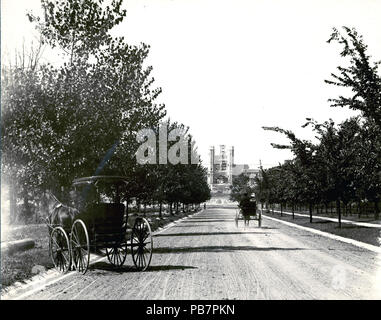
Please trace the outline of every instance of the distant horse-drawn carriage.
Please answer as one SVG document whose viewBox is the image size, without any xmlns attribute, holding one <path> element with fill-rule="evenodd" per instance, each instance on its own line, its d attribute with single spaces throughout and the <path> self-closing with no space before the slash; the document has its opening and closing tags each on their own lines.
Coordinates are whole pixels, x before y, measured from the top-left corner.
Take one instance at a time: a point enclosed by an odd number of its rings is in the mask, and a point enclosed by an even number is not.
<svg viewBox="0 0 381 320">
<path fill-rule="evenodd" d="M 122 189 L 128 185 L 127 177 L 117 176 L 92 176 L 73 180 L 74 189 L 82 188 L 82 195 L 95 190 L 96 200 L 80 208 L 72 208 L 64 205 L 57 200 L 57 204 L 47 220 L 49 231 L 49 251 L 55 267 L 62 272 L 67 272 L 73 268 L 79 272 L 84 273 L 88 270 L 90 259 L 90 252 L 97 253 L 104 249 L 108 259 L 113 266 L 118 267 L 123 265 L 130 250 L 134 264 L 138 270 L 143 271 L 147 269 L 151 262 L 153 245 L 150 225 L 146 219 L 140 216 L 136 218 L 131 228 L 128 223 L 128 211 L 123 203 L 120 203 L 120 196 Z M 106 198 L 101 189 L 101 184 L 108 184 L 113 190 L 112 200 Z"/>
<path fill-rule="evenodd" d="M 249 226 L 250 219 L 251 220 L 258 220 L 258 227 L 261 227 L 261 219 L 262 221 L 261 211 L 257 212 L 257 205 L 256 200 L 254 196 L 247 196 L 247 195 L 239 202 L 239 207 L 236 211 L 236 215 L 235 220 L 236 227 L 238 227 L 238 221 L 243 220 L 244 222 L 244 226 Z"/>
</svg>

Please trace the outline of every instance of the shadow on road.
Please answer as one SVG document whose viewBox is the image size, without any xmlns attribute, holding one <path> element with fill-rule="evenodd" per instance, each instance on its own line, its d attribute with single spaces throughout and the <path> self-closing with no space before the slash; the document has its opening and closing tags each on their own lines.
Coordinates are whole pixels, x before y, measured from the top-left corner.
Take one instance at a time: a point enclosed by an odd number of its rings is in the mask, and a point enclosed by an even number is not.
<svg viewBox="0 0 381 320">
<path fill-rule="evenodd" d="M 186 221 L 182 221 L 181 223 L 193 223 L 198 222 L 196 223 L 205 222 L 209 223 L 212 222 L 221 222 L 232 221 L 236 221 L 233 219 L 190 219 Z"/>
<path fill-rule="evenodd" d="M 216 215 L 204 216 L 190 217 L 189 220 L 206 219 L 230 219 L 234 217 L 235 217 L 235 213 L 234 216 L 231 214 L 228 215 Z"/>
<path fill-rule="evenodd" d="M 152 251 L 156 254 L 175 253 L 203 252 L 222 252 L 243 251 L 291 251 L 308 250 L 312 250 L 307 248 L 293 248 L 271 247 L 265 247 L 243 246 L 205 246 L 203 247 L 174 247 L 172 248 L 168 247 L 156 248 Z"/>
<path fill-rule="evenodd" d="M 271 234 L 267 232 L 258 232 L 252 231 L 254 232 L 208 232 L 180 233 L 160 234 L 152 236 L 155 237 L 166 237 L 185 236 L 194 236 L 213 235 L 232 235 L 251 234 Z"/>
<path fill-rule="evenodd" d="M 190 227 L 188 228 L 196 227 L 200 227 L 197 225 L 175 225 L 171 227 L 174 228 L 179 228 Z"/>
<path fill-rule="evenodd" d="M 89 270 L 97 271 L 97 270 L 114 272 L 120 274 L 125 273 L 140 272 L 133 266 L 124 266 L 117 268 L 106 262 L 97 262 L 89 267 Z M 154 266 L 149 266 L 147 270 L 143 271 L 146 272 L 169 271 L 174 270 L 197 269 L 197 267 L 190 266 L 174 265 L 156 265 Z"/>
<path fill-rule="evenodd" d="M 190 227 L 188 228 L 195 227 L 200 227 L 200 226 L 195 224 L 189 225 L 185 225 L 181 224 L 179 225 L 175 225 L 171 227 L 174 228 L 183 228 L 188 227 L 186 228 Z M 261 230 L 279 229 L 280 228 L 270 227 L 263 226 L 259 228 L 255 226 L 254 226 L 256 229 Z M 250 228 L 253 226 L 248 227 Z"/>
<path fill-rule="evenodd" d="M 263 226 L 259 228 L 262 229 L 278 229 L 280 228 L 273 227 L 269 227 Z"/>
</svg>

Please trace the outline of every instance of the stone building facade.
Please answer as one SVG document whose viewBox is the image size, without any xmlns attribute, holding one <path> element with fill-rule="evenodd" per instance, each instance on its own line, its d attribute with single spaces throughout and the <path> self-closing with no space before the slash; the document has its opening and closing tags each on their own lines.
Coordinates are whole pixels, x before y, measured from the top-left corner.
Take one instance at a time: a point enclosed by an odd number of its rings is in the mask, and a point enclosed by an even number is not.
<svg viewBox="0 0 381 320">
<path fill-rule="evenodd" d="M 212 193 L 230 194 L 230 187 L 233 181 L 234 176 L 238 176 L 239 174 L 243 173 L 249 176 L 251 184 L 254 184 L 255 177 L 259 171 L 258 169 L 252 169 L 246 164 L 234 164 L 234 146 L 232 146 L 227 149 L 225 145 L 219 145 L 219 153 L 216 153 L 215 147 L 211 146 L 209 150 L 208 180 Z"/>
</svg>

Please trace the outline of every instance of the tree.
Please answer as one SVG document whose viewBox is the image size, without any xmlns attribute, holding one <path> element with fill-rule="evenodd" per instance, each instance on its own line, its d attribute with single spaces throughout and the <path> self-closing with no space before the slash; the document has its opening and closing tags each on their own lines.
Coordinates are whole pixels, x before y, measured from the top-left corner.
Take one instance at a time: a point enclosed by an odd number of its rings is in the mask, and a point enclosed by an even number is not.
<svg viewBox="0 0 381 320">
<path fill-rule="evenodd" d="M 262 166 L 260 166 L 260 170 L 258 175 L 255 178 L 255 183 L 254 192 L 256 196 L 256 198 L 261 204 L 262 209 L 265 203 L 266 209 L 268 208 L 268 207 L 270 195 L 270 191 L 271 185 L 270 186 L 271 180 L 270 178 L 267 170 L 264 170 Z"/>
<path fill-rule="evenodd" d="M 357 117 L 344 121 L 337 129 L 332 120 L 319 124 L 313 121 L 309 121 L 306 125 L 312 124 L 315 131 L 319 134 L 318 138 L 320 142 L 317 148 L 317 153 L 316 157 L 321 165 L 320 175 L 321 179 L 321 192 L 323 201 L 327 201 L 332 200 L 336 201 L 336 210 L 338 214 L 339 224 L 341 228 L 341 200 L 345 206 L 355 197 L 356 169 L 356 158 L 358 151 L 361 146 L 359 143 L 359 136 L 360 130 Z"/>
<path fill-rule="evenodd" d="M 340 54 L 344 58 L 349 57 L 350 67 L 338 67 L 339 75 L 331 74 L 333 80 L 325 80 L 326 83 L 338 86 L 350 88 L 353 93 L 352 97 L 347 97 L 341 96 L 336 99 L 329 99 L 333 107 L 339 106 L 361 111 L 364 117 L 375 122 L 379 127 L 381 124 L 381 79 L 378 73 L 378 66 L 381 62 L 371 63 L 369 54 L 367 56 L 367 45 L 364 44 L 362 36 L 358 34 L 356 30 L 343 26 L 344 36 L 335 27 L 328 43 L 335 41 L 343 45 L 344 47 Z"/>
<path fill-rule="evenodd" d="M 285 185 L 285 198 L 286 202 L 291 203 L 292 209 L 292 216 L 294 220 L 295 205 L 302 201 L 300 198 L 300 186 L 298 182 L 300 178 L 302 170 L 301 166 L 298 166 L 297 160 L 289 160 L 284 163 L 281 167 L 283 171 L 283 182 Z"/>
<path fill-rule="evenodd" d="M 35 186 L 41 178 L 39 168 L 36 164 L 32 162 L 30 149 L 34 147 L 30 144 L 25 143 L 29 137 L 33 137 L 39 134 L 38 127 L 34 127 L 39 120 L 38 113 L 30 112 L 39 100 L 41 90 L 37 83 L 40 78 L 37 72 L 40 66 L 40 60 L 44 45 L 40 42 L 36 45 L 32 43 L 30 49 L 25 49 L 25 45 L 22 46 L 22 50 L 16 52 L 15 59 L 7 64 L 2 64 L 1 73 L 1 83 L 2 87 L 1 104 L 2 166 L 2 172 L 3 184 L 9 185 L 11 209 L 10 207 L 10 221 L 17 219 L 17 199 L 23 198 L 23 208 L 22 213 L 26 219 L 25 214 L 31 210 L 30 199 L 32 197 L 39 201 L 39 193 L 33 192 Z M 15 140 L 23 141 L 23 145 L 15 145 L 11 142 Z M 31 130 L 26 130 L 27 126 Z"/>
<path fill-rule="evenodd" d="M 363 163 L 362 172 L 357 174 L 362 176 L 364 182 L 364 188 L 368 198 L 375 203 L 375 210 L 376 218 L 378 218 L 380 210 L 377 203 L 380 201 L 381 189 L 381 170 L 380 166 L 381 160 L 381 79 L 378 72 L 378 67 L 381 62 L 372 63 L 367 52 L 368 47 L 363 41 L 363 37 L 353 28 L 343 27 L 343 32 L 341 34 L 335 27 L 328 43 L 334 41 L 344 45 L 340 55 L 345 58 L 349 58 L 349 67 L 338 67 L 339 75 L 335 74 L 331 74 L 333 80 L 324 80 L 329 84 L 349 88 L 354 93 L 349 97 L 339 96 L 339 98 L 329 100 L 333 106 L 348 107 L 354 110 L 359 110 L 365 119 L 362 132 L 363 142 L 362 146 L 366 147 L 366 151 L 361 153 L 363 157 Z"/>
<path fill-rule="evenodd" d="M 281 145 L 272 143 L 272 147 L 279 149 L 291 149 L 301 167 L 300 174 L 298 181 L 300 185 L 300 193 L 303 200 L 308 203 L 309 209 L 310 221 L 312 224 L 312 209 L 314 204 L 318 202 L 319 198 L 319 192 L 320 188 L 317 177 L 319 174 L 319 162 L 316 158 L 316 146 L 309 141 L 298 139 L 292 131 L 282 129 L 278 127 L 263 127 L 264 130 L 269 130 L 285 134 L 292 144 L 288 145 Z"/>
<path fill-rule="evenodd" d="M 380 140 L 381 132 L 373 126 L 366 124 L 360 128 L 359 140 L 356 157 L 355 178 L 357 189 L 356 194 L 359 199 L 365 199 L 374 203 L 375 213 L 375 219 L 379 219 L 380 210 L 379 203 L 381 199 L 381 145 Z"/>
<path fill-rule="evenodd" d="M 104 46 L 108 46 L 116 42 L 110 35 L 109 32 L 112 28 L 122 22 L 126 15 L 126 10 L 122 10 L 121 7 L 123 0 L 113 0 L 110 5 L 104 5 L 102 0 L 80 0 L 62 1 L 42 0 L 41 2 L 44 13 L 44 20 L 30 13 L 27 14 L 29 21 L 35 23 L 37 28 L 42 36 L 45 42 L 53 48 L 59 47 L 69 56 L 70 64 L 76 59 L 81 59 L 85 62 L 90 55 L 94 53 Z"/>
</svg>

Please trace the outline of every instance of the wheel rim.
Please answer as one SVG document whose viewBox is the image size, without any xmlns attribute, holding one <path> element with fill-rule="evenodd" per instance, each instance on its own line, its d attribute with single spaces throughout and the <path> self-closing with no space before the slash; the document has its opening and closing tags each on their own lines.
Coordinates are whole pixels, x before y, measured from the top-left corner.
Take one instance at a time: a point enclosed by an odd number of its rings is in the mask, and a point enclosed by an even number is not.
<svg viewBox="0 0 381 320">
<path fill-rule="evenodd" d="M 70 243 L 71 247 L 73 264 L 76 270 L 84 274 L 88 268 L 90 256 L 89 239 L 87 229 L 85 225 L 82 220 L 76 220 L 72 227 L 70 238 Z"/>
<path fill-rule="evenodd" d="M 151 262 L 153 245 L 150 225 L 146 219 L 142 218 L 138 218 L 135 222 L 132 232 L 131 237 L 131 249 L 133 261 L 135 265 L 138 270 L 143 271 L 147 269 Z"/>
<path fill-rule="evenodd" d="M 127 255 L 127 244 L 121 244 L 118 246 L 113 247 L 109 248 L 106 248 L 106 251 L 107 257 L 109 261 L 113 266 L 118 267 L 122 266 L 124 263 L 126 259 Z"/>
<path fill-rule="evenodd" d="M 49 241 L 49 250 L 51 258 L 56 269 L 64 273 L 68 271 L 71 264 L 71 260 L 70 247 L 69 240 L 66 233 L 62 227 L 55 227 L 52 232 Z"/>
</svg>

